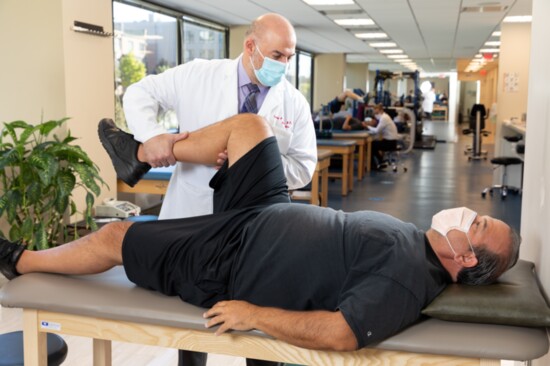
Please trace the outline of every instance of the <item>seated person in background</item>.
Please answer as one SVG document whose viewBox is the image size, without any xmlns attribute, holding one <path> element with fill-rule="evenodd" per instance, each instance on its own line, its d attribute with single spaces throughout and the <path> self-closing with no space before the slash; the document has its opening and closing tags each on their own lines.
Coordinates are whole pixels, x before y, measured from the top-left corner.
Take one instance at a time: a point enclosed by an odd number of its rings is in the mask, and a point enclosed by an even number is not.
<svg viewBox="0 0 550 366">
<path fill-rule="evenodd" d="M 331 101 L 327 103 L 328 109 L 330 113 L 334 114 L 340 111 L 341 110 L 343 105 L 344 105 L 347 98 L 351 98 L 353 100 L 359 101 L 363 102 L 363 97 L 357 94 L 350 90 L 346 90 L 339 95 L 337 96 Z"/>
<path fill-rule="evenodd" d="M 438 101 L 442 104 L 448 104 L 448 98 L 445 92 L 442 92 L 439 96 L 439 97 Z"/>
<path fill-rule="evenodd" d="M 385 113 L 382 104 L 379 104 L 374 107 L 375 118 L 369 121 L 364 122 L 364 124 L 368 129 L 371 134 L 381 137 L 381 139 L 374 139 L 372 142 L 372 156 L 371 165 L 377 169 L 383 169 L 384 167 L 383 163 L 384 151 L 392 151 L 397 149 L 397 143 L 399 136 L 396 125 L 395 124 L 387 113 Z"/>
<path fill-rule="evenodd" d="M 195 305 L 211 308 L 204 313 L 206 327 L 219 326 L 216 335 L 227 331 L 257 329 L 278 339 L 300 347 L 341 351 L 354 350 L 385 339 L 417 321 L 423 309 L 452 281 L 474 285 L 493 282 L 516 262 L 519 249 L 519 236 L 503 222 L 464 208 L 445 210 L 433 216 L 432 228 L 425 232 L 388 215 L 367 211 L 348 213 L 318 206 L 290 203 L 279 149 L 270 127 L 263 118 L 252 114 L 240 114 L 192 133 L 174 144 L 173 151 L 177 161 L 216 165 L 219 152 L 227 150 L 228 158 L 209 183 L 214 190 L 214 214 L 199 217 L 145 222 L 113 222 L 76 241 L 43 251 L 26 251 L 24 245 L 0 238 L 0 270 L 9 280 L 21 274 L 36 272 L 71 274 L 89 274 L 103 272 L 117 265 L 123 265 L 128 278 L 139 286 L 173 296 Z M 111 120 L 101 120 L 100 137 L 114 164 L 118 176 L 124 180 L 139 180 L 151 166 L 143 162 L 143 147 L 130 135 L 117 128 Z"/>
<path fill-rule="evenodd" d="M 397 114 L 393 120 L 397 128 L 398 133 L 402 133 L 405 131 L 406 127 L 410 120 L 410 116 L 406 113 L 403 112 L 403 110 L 399 110 Z"/>
</svg>

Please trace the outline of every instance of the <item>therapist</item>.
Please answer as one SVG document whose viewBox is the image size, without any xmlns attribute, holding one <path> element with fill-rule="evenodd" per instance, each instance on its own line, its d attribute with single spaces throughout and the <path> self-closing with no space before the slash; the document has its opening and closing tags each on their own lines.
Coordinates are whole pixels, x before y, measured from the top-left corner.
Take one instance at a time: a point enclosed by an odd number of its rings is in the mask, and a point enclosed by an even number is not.
<svg viewBox="0 0 550 366">
<path fill-rule="evenodd" d="M 157 121 L 157 115 L 160 109 L 176 111 L 180 131 L 193 131 L 244 111 L 258 114 L 268 121 L 277 139 L 283 162 L 289 189 L 296 189 L 307 185 L 311 180 L 317 160 L 316 139 L 309 105 L 304 96 L 284 77 L 290 59 L 295 55 L 296 39 L 294 28 L 286 18 L 272 13 L 261 16 L 252 23 L 245 36 L 242 53 L 236 60 L 195 60 L 168 70 L 161 74 L 148 76 L 128 88 L 124 96 L 124 111 L 128 125 L 136 140 L 143 143 L 148 163 L 154 167 L 174 165 L 176 161 L 172 153 L 172 146 L 179 135 L 169 134 Z M 176 163 L 160 213 L 161 219 L 195 216 L 212 213 L 213 193 L 208 184 L 216 170 L 212 167 L 183 163 Z M 253 88 L 258 92 L 252 91 L 251 102 L 244 103 Z"/>
<path fill-rule="evenodd" d="M 157 115 L 160 109 L 176 111 L 180 131 L 193 131 L 242 112 L 256 113 L 267 120 L 277 138 L 289 189 L 296 189 L 307 185 L 311 180 L 317 160 L 316 139 L 309 105 L 304 96 L 284 78 L 290 59 L 295 55 L 296 35 L 293 27 L 287 19 L 277 14 L 270 13 L 261 16 L 253 21 L 245 36 L 242 53 L 236 60 L 195 60 L 168 70 L 161 74 L 148 76 L 128 88 L 124 97 L 124 111 L 128 125 L 136 140 L 142 142 L 147 161 L 153 167 L 176 165 L 170 181 L 160 214 L 160 219 L 182 218 L 213 213 L 213 190 L 207 185 L 216 171 L 215 167 L 177 162 L 172 153 L 172 147 L 179 135 L 169 134 L 157 121 Z M 184 366 L 206 365 L 206 355 L 180 350 L 179 364 Z M 272 362 L 247 360 L 247 365 L 277 365 Z"/>
</svg>

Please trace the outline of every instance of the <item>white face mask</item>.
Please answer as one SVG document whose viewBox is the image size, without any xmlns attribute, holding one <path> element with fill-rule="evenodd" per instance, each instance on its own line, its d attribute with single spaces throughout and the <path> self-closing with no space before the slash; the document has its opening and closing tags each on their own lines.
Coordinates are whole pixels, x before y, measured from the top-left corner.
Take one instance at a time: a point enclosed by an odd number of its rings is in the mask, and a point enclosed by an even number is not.
<svg viewBox="0 0 550 366">
<path fill-rule="evenodd" d="M 433 229 L 445 237 L 452 251 L 456 256 L 456 253 L 447 236 L 448 232 L 452 230 L 458 230 L 465 233 L 467 239 L 471 250 L 475 254 L 469 238 L 467 234 L 471 226 L 477 215 L 476 212 L 465 207 L 460 207 L 451 209 L 443 210 L 433 216 L 431 228 Z"/>
</svg>

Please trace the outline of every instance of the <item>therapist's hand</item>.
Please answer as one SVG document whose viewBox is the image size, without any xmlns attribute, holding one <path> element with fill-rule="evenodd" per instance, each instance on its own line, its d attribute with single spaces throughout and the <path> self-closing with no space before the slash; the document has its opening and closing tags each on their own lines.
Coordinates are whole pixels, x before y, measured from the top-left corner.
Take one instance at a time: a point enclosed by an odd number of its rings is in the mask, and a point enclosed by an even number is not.
<svg viewBox="0 0 550 366">
<path fill-rule="evenodd" d="M 166 167 L 176 164 L 176 159 L 173 153 L 173 147 L 176 142 L 187 138 L 189 134 L 188 131 L 176 134 L 162 134 L 154 137 L 148 140 L 143 143 L 143 151 L 145 158 L 145 162 L 149 163 L 153 167 Z"/>
</svg>

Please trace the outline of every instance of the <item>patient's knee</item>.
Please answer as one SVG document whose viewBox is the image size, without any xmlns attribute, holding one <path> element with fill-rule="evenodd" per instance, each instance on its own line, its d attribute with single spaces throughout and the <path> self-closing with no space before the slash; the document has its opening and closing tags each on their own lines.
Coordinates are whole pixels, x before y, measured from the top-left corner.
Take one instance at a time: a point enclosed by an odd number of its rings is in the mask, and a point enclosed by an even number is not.
<svg viewBox="0 0 550 366">
<path fill-rule="evenodd" d="M 129 228 L 134 222 L 128 221 L 120 221 L 118 222 L 113 222 L 103 226 L 99 229 L 97 233 L 102 239 L 112 243 L 116 243 L 120 242 L 121 243 Z"/>
<path fill-rule="evenodd" d="M 266 119 L 261 116 L 254 114 L 246 113 L 248 114 L 240 114 L 240 116 L 243 116 L 244 122 L 239 125 L 243 128 L 247 128 L 248 132 L 252 131 L 264 137 L 268 137 L 272 135 L 272 131 Z"/>
</svg>

